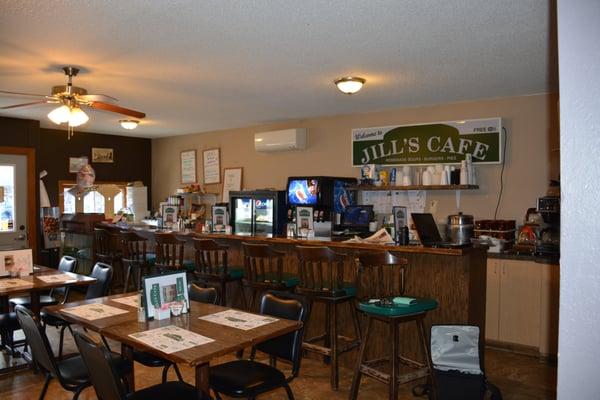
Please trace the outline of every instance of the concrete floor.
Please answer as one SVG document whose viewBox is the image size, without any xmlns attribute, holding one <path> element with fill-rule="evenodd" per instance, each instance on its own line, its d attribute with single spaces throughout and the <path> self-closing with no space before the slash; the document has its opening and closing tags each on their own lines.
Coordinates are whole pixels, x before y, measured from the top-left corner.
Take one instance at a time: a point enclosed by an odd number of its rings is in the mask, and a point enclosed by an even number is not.
<svg viewBox="0 0 600 400">
<path fill-rule="evenodd" d="M 486 354 L 486 369 L 489 380 L 498 386 L 502 392 L 504 399 L 526 400 L 533 399 L 554 399 L 556 395 L 556 367 L 550 364 L 541 362 L 535 357 L 520 355 L 497 350 L 487 349 Z M 312 400 L 323 399 L 332 400 L 347 399 L 352 377 L 352 370 L 343 368 L 340 371 L 340 390 L 336 393 L 329 388 L 329 367 L 315 359 L 305 358 L 302 364 L 300 376 L 291 383 L 296 399 Z M 30 369 L 0 377 L 0 400 L 11 400 L 33 399 L 38 397 L 45 379 L 40 375 L 34 375 Z M 387 399 L 387 388 L 382 384 L 367 378 L 363 378 L 358 399 Z M 137 389 L 160 383 L 161 378 L 161 369 L 150 368 L 135 364 Z M 71 399 L 71 394 L 63 390 L 57 382 L 53 379 L 45 399 Z M 180 366 L 186 382 L 194 384 L 194 376 L 192 368 Z M 58 348 L 58 330 L 49 327 L 48 334 L 54 349 Z M 283 389 L 261 397 L 261 399 L 287 399 Z M 413 399 L 411 392 L 412 384 L 401 386 L 401 399 Z M 76 350 L 71 336 L 67 332 L 65 344 L 65 352 L 70 353 Z M 81 395 L 79 399 L 96 399 L 93 389 L 88 387 Z M 283 363 L 277 363 L 283 370 L 289 372 L 288 368 Z M 233 357 L 224 357 L 214 363 L 226 361 Z M 171 370 L 170 379 L 176 379 L 175 373 Z M 114 344 L 113 349 L 119 349 L 118 344 Z"/>
</svg>

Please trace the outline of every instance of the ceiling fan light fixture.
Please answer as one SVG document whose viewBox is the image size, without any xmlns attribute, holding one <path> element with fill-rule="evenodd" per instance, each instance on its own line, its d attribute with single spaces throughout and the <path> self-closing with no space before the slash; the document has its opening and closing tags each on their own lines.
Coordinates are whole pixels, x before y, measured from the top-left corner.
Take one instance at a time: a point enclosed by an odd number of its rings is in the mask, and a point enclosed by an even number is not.
<svg viewBox="0 0 600 400">
<path fill-rule="evenodd" d="M 139 122 L 138 120 L 119 120 L 119 122 L 122 128 L 129 130 L 135 129 L 138 126 Z"/>
<path fill-rule="evenodd" d="M 78 107 L 73 107 L 70 114 L 69 121 L 69 126 L 73 127 L 77 127 L 86 123 L 89 119 L 88 115 L 82 110 Z"/>
<path fill-rule="evenodd" d="M 350 76 L 345 76 L 347 77 L 342 77 L 335 80 L 334 82 L 338 89 L 342 92 L 350 95 L 355 93 L 359 91 L 365 83 L 366 79 L 360 77 Z"/>
<path fill-rule="evenodd" d="M 60 123 L 68 122 L 70 118 L 71 112 L 70 108 L 66 105 L 60 105 L 62 106 L 58 107 L 52 111 L 47 115 L 50 120 L 54 123 L 58 125 L 62 124 Z"/>
</svg>

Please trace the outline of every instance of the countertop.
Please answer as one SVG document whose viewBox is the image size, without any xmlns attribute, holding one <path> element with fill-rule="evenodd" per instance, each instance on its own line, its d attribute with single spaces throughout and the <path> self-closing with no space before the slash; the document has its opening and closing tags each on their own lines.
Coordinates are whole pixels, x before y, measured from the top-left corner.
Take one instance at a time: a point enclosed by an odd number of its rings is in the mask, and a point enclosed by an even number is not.
<svg viewBox="0 0 600 400">
<path fill-rule="evenodd" d="M 505 259 L 516 260 L 529 261 L 544 264 L 559 264 L 560 256 L 543 255 L 525 254 L 520 254 L 508 252 L 498 253 L 488 252 L 487 256 L 490 259 Z"/>
</svg>

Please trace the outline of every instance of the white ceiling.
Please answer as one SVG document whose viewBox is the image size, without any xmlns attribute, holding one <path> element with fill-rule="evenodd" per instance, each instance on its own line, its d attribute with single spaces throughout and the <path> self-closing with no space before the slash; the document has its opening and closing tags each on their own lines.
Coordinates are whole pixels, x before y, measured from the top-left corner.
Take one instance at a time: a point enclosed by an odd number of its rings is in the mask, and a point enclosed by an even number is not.
<svg viewBox="0 0 600 400">
<path fill-rule="evenodd" d="M 84 69 L 74 82 L 94 93 L 108 94 L 119 99 L 119 105 L 146 112 L 147 117 L 136 131 L 125 131 L 117 125 L 120 115 L 91 110 L 89 123 L 81 130 L 146 137 L 159 137 L 231 128 L 281 120 L 372 111 L 393 108 L 547 92 L 557 90 L 556 51 L 551 32 L 554 4 L 552 0 L 459 0 L 449 1 L 429 0 L 377 1 L 353 0 L 155 1 L 142 0 L 64 1 L 0 0 L 0 89 L 47 94 L 53 85 L 64 84 L 63 65 L 77 65 Z M 331 80 L 347 73 L 366 77 L 367 83 L 360 93 L 349 97 L 338 92 Z M 52 108 L 51 104 L 0 112 L 0 115 L 41 120 L 43 127 L 55 127 L 45 116 Z M 30 99 L 1 96 L 0 106 L 25 102 Z"/>
</svg>

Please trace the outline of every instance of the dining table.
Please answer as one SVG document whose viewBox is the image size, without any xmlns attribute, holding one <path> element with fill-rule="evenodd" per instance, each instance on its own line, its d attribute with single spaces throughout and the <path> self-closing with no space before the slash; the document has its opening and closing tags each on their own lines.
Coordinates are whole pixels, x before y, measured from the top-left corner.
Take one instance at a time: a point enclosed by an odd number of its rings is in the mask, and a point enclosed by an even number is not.
<svg viewBox="0 0 600 400">
<path fill-rule="evenodd" d="M 96 282 L 96 279 L 88 276 L 70 272 L 63 272 L 56 269 L 38 265 L 34 265 L 31 274 L 22 274 L 18 276 L 12 276 L 0 277 L 0 314 L 10 312 L 10 306 L 9 301 L 11 296 L 24 295 L 30 295 L 30 309 L 39 319 L 40 311 L 40 295 L 52 289 L 60 287 L 86 286 Z M 28 363 L 20 363 L 14 360 L 14 365 L 6 366 L 6 360 L 2 359 L 0 363 L 0 374 L 16 371 L 28 367 Z M 23 360 L 29 362 L 32 358 L 27 352 L 23 352 L 19 355 Z"/>
<path fill-rule="evenodd" d="M 251 329 L 240 329 L 204 319 L 228 311 L 237 312 L 241 315 L 260 315 L 217 305 L 194 302 L 190 302 L 189 312 L 159 320 L 151 319 L 139 322 L 137 309 L 132 301 L 138 296 L 135 292 L 45 307 L 45 312 L 98 333 L 104 337 L 121 343 L 121 356 L 133 363 L 133 350 L 144 351 L 174 363 L 189 365 L 195 369 L 195 386 L 204 393 L 210 393 L 210 362 L 217 358 L 302 328 L 302 322 L 275 318 L 267 323 Z M 202 338 L 196 345 L 174 352 L 163 349 L 156 343 L 140 341 L 138 337 L 158 329 L 177 330 L 177 334 L 191 334 Z M 119 308 L 126 312 L 101 318 L 95 318 L 73 312 L 70 308 L 86 306 L 91 304 L 96 305 L 100 304 L 109 306 L 112 313 L 112 308 Z M 123 377 L 128 389 L 133 391 L 135 387 L 134 368 L 130 373 Z"/>
</svg>

